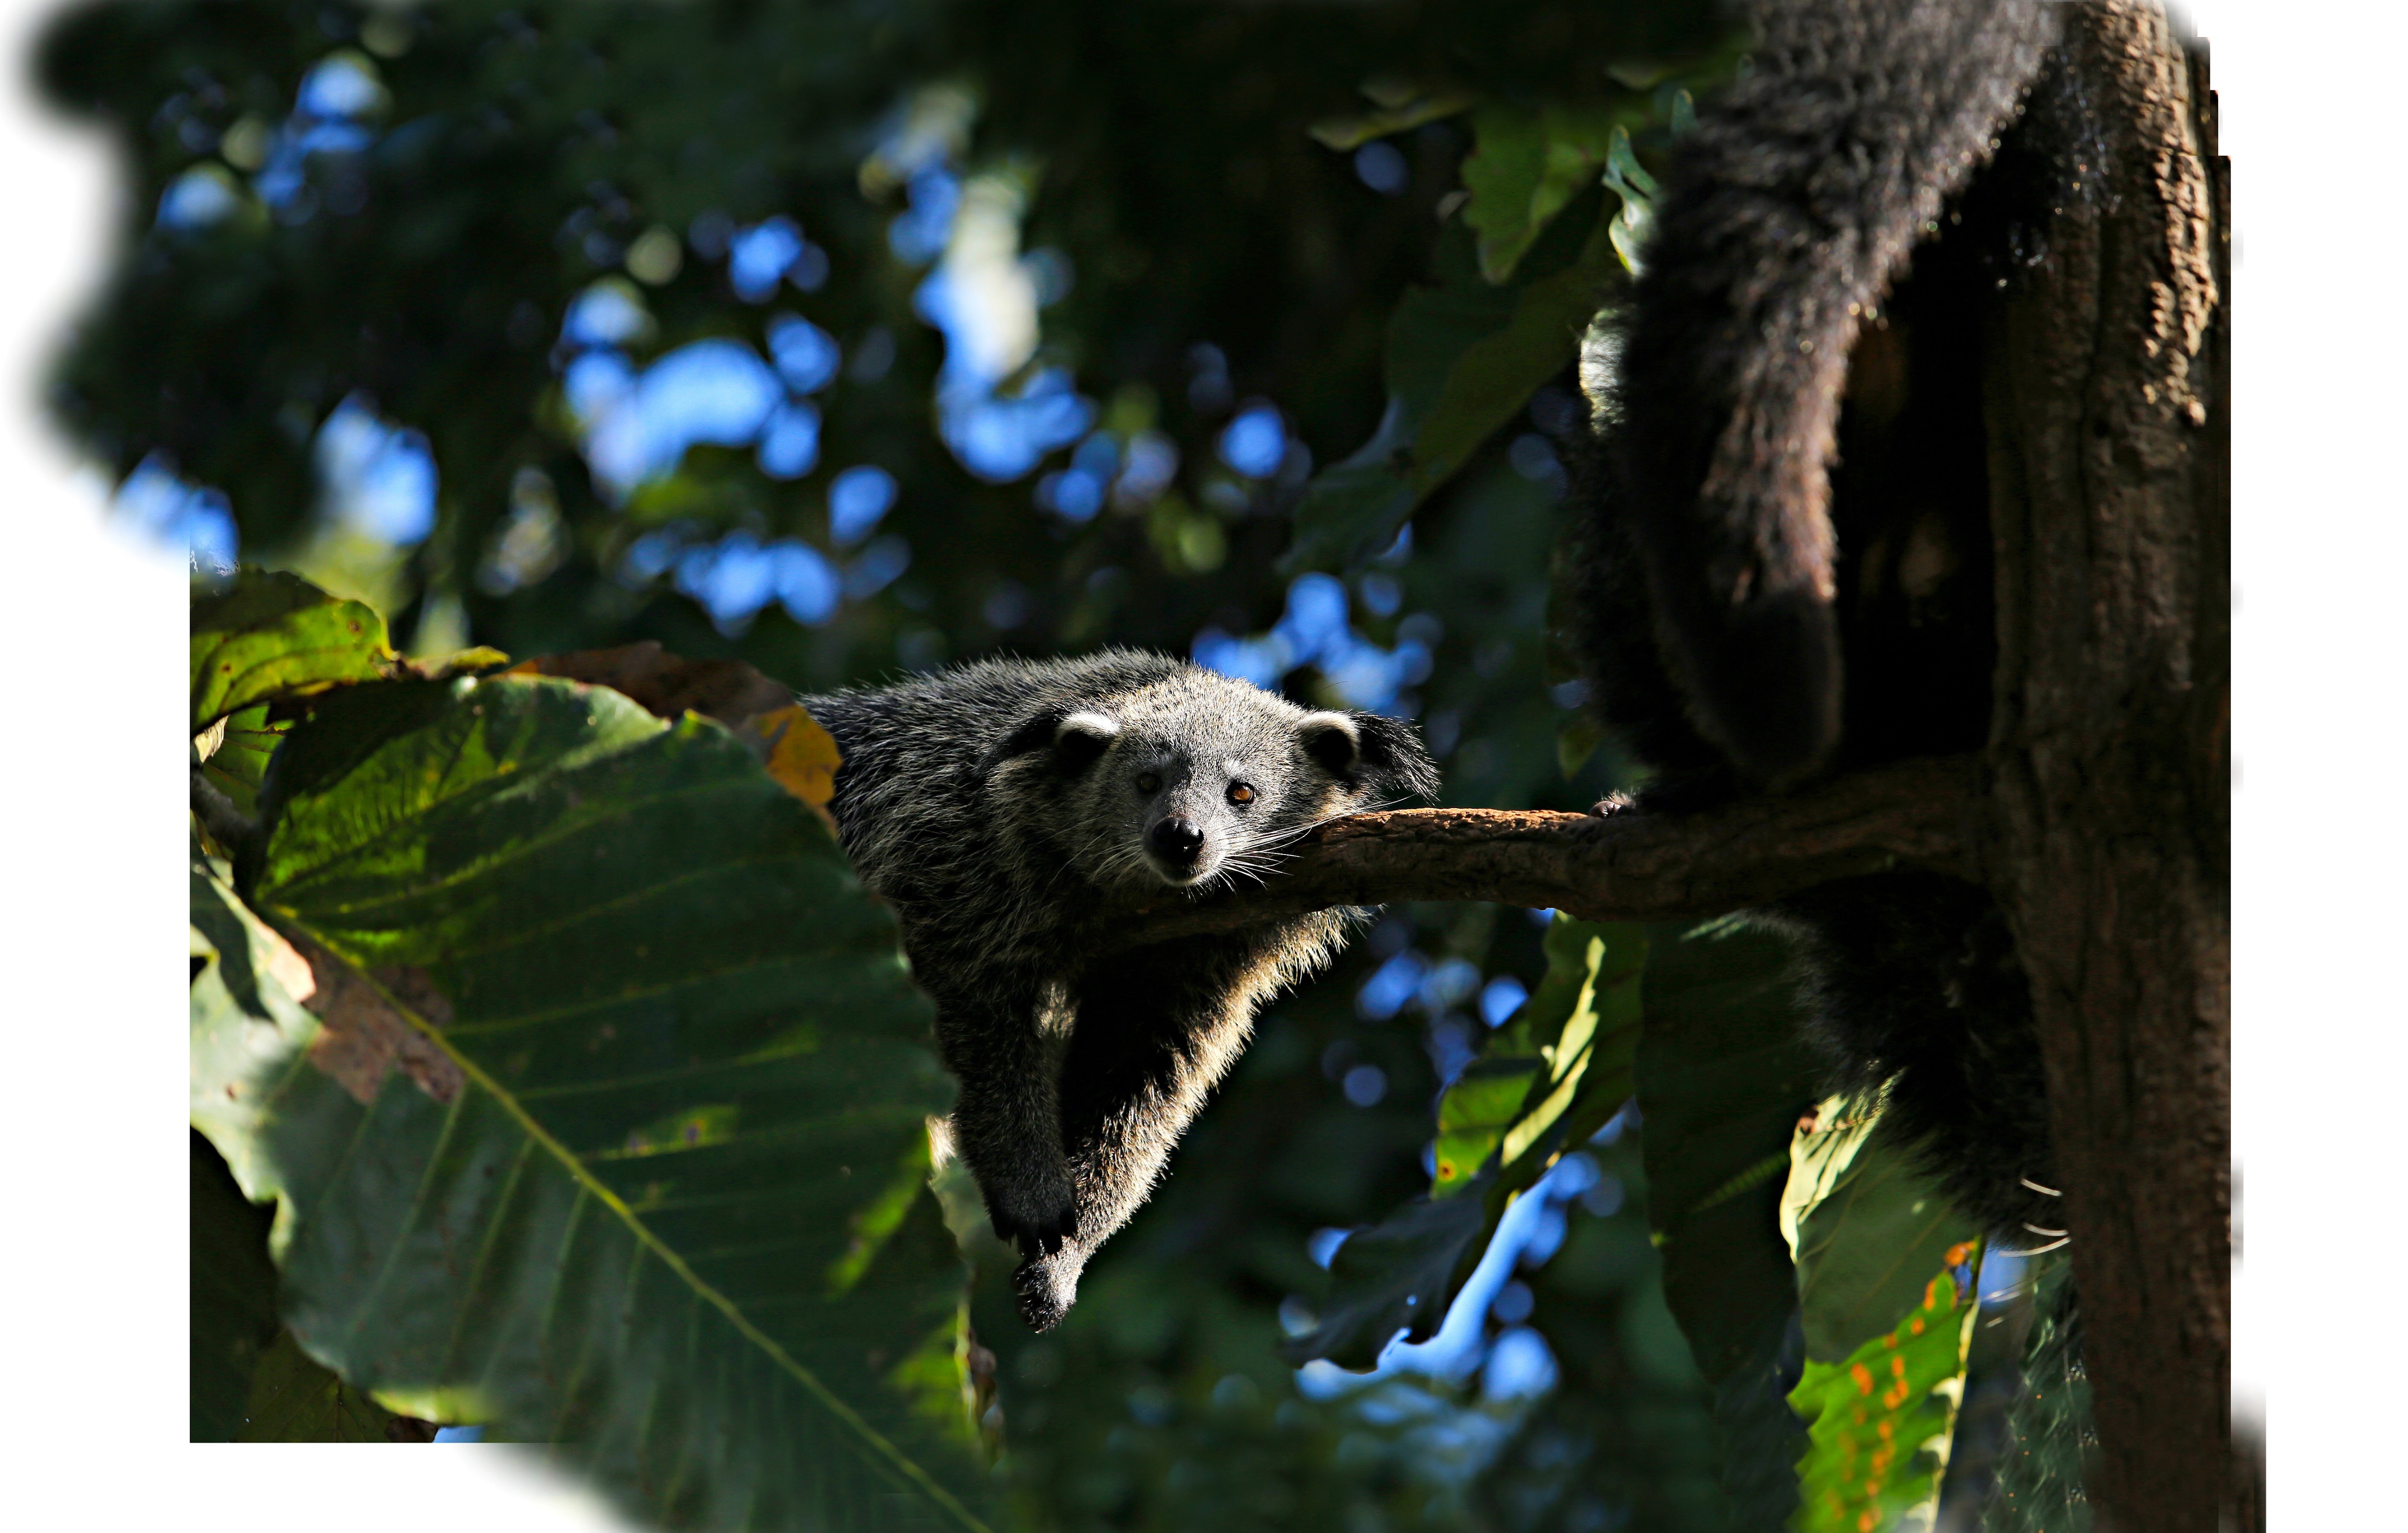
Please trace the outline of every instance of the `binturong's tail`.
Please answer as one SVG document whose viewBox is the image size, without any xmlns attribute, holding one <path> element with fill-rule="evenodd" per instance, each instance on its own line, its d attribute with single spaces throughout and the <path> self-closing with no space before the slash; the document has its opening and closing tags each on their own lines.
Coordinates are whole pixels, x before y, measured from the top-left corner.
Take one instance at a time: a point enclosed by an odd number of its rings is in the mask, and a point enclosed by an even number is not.
<svg viewBox="0 0 2408 1533">
<path fill-rule="evenodd" d="M 1645 567 L 1661 646 L 1700 728 L 1748 777 L 1773 784 L 1799 779 L 1828 760 L 1840 737 L 1842 675 L 1828 473 L 1850 345 L 1949 197 L 1988 156 L 2040 65 L 2056 21 L 2045 0 L 1761 0 L 1753 69 L 1701 109 L 1695 130 L 1675 142 L 1646 257 L 1625 314 L 1610 401 L 1599 400 L 1612 478 L 1598 515 L 1620 518 Z"/>
</svg>

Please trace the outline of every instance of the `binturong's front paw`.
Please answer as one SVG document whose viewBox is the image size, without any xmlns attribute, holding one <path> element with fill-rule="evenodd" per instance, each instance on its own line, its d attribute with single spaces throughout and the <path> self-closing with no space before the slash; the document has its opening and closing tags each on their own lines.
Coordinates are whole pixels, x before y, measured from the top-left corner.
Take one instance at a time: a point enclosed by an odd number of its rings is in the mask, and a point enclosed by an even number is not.
<svg viewBox="0 0 2408 1533">
<path fill-rule="evenodd" d="M 1025 1259 L 1014 1271 L 1011 1279 L 1019 1313 L 1033 1331 L 1041 1334 L 1056 1326 L 1075 1300 L 1078 1283 L 1088 1252 L 1073 1240 L 1050 1254 Z"/>
<path fill-rule="evenodd" d="M 1077 1213 L 1073 1185 L 1066 1174 L 1033 1183 L 1021 1182 L 986 1189 L 986 1202 L 992 1225 L 998 1238 L 1014 1245 L 1025 1259 L 1056 1254 L 1077 1231 Z"/>
</svg>

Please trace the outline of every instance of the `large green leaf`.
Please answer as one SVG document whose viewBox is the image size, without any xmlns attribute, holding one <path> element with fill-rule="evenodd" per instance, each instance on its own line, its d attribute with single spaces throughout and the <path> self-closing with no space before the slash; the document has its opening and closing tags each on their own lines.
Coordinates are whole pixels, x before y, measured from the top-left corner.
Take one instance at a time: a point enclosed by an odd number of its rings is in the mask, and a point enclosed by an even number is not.
<svg viewBox="0 0 2408 1533">
<path fill-rule="evenodd" d="M 925 1117 L 947 1108 L 951 1087 L 926 1049 L 928 1005 L 908 983 L 890 915 L 866 896 L 824 826 L 722 725 L 690 716 L 666 724 L 617 693 L 557 679 L 516 676 L 351 688 L 324 697 L 275 757 L 236 895 L 209 867 L 196 867 L 196 924 L 225 955 L 195 986 L 194 1113 L 253 1199 L 279 1198 L 276 1246 L 285 1322 L 308 1354 L 412 1415 L 484 1422 L 494 1436 L 552 1442 L 649 1519 L 667 1526 L 887 1529 L 982 1526 L 958 1366 L 963 1266 L 925 1183 Z"/>
<path fill-rule="evenodd" d="M 1784 1397 L 1794 1364 L 1798 1302 L 1791 1257 L 1779 1231 L 1778 1215 L 1797 1119 L 1814 1099 L 1809 1060 L 1799 1039 L 1787 952 L 1776 938 L 1736 922 L 1658 929 L 1642 989 L 1647 1023 L 1636 1070 L 1652 1225 L 1662 1254 L 1666 1299 L 1715 1397 L 1714 1412 L 1726 1440 L 1725 1485 L 1745 1526 L 1767 1526 L 1797 1504 L 1793 1470 L 1805 1439 Z"/>
<path fill-rule="evenodd" d="M 1794 1222 L 1797 1276 L 1807 1359 L 1826 1363 L 1839 1363 L 1869 1340 L 1888 1333 L 1921 1302 L 1931 1271 L 1963 1265 L 1979 1231 L 1914 1165 L 1912 1152 L 1880 1130 L 1878 1112 L 1851 1117 L 1844 1100 L 1825 1102 L 1813 1132 L 1798 1136 L 1789 1196 L 1799 1211 L 1783 1211 Z"/>
<path fill-rule="evenodd" d="M 1554 1153 L 1587 1139 L 1629 1098 L 1640 1031 L 1640 984 L 1649 948 L 1645 926 L 1581 922 L 1557 913 L 1550 924 L 1544 944 L 1549 968 L 1537 990 L 1440 1097 L 1431 1196 L 1442 1197 L 1467 1187 L 1494 1156 L 1511 1183 L 1526 1186 L 1554 1160 Z"/>
<path fill-rule="evenodd" d="M 1784 1327 L 1796 1305 L 1795 1280 L 1777 1218 L 1796 1123 L 1815 1099 L 1809 1060 L 1799 1039 L 1786 949 L 1774 936 L 1730 922 L 1658 933 L 1642 989 L 1647 1024 L 1635 1071 L 1650 1189 L 1650 1217 L 1664 1254 L 1666 1296 L 1710 1381 L 1725 1379 Z"/>
</svg>

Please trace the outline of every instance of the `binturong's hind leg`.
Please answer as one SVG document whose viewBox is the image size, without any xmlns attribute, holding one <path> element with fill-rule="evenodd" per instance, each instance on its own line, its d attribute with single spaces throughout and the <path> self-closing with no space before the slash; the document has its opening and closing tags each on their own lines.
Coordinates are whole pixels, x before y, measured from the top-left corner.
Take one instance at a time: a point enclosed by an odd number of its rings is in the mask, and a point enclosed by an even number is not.
<svg viewBox="0 0 2408 1533">
<path fill-rule="evenodd" d="M 1070 1306 L 1086 1259 L 1146 1199 L 1176 1140 L 1247 1042 L 1254 1009 L 1277 984 L 1279 966 L 1268 945 L 1224 936 L 1162 944 L 1113 957 L 1088 972 L 1078 992 L 1077 1017 L 1059 1083 L 1064 1142 L 1077 1187 L 1077 1230 L 1060 1251 L 1024 1262 L 1013 1278 L 1023 1316 L 1037 1330 L 1049 1329 Z"/>
<path fill-rule="evenodd" d="M 961 1085 L 952 1119 L 953 1139 L 982 1190 L 996 1234 L 1030 1256 L 1059 1251 L 1075 1225 L 1076 1186 L 1063 1152 L 1056 1082 L 1061 1048 L 1045 1036 L 1041 995 L 1008 993 L 976 998 L 947 997 L 940 1000 L 936 1024 L 945 1063 Z"/>
</svg>

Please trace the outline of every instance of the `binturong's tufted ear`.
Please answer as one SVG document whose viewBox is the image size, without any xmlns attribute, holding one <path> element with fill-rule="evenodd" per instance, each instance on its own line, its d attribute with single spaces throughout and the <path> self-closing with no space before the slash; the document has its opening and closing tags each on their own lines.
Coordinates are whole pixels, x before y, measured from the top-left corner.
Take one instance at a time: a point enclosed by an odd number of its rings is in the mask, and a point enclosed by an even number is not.
<svg viewBox="0 0 2408 1533">
<path fill-rule="evenodd" d="M 1440 778 L 1414 726 L 1406 722 L 1371 713 L 1324 711 L 1310 714 L 1298 724 L 1299 740 L 1308 755 L 1349 786 L 1367 789 L 1383 800 L 1436 795 Z"/>
<path fill-rule="evenodd" d="M 1093 764 L 1120 734 L 1121 724 L 1108 714 L 1086 709 L 1065 713 L 1051 710 L 1033 716 L 984 753 L 980 766 L 988 772 L 1015 758 L 1044 752 L 1057 769 L 1073 776 Z"/>
<path fill-rule="evenodd" d="M 1079 710 L 1067 715 L 1057 724 L 1052 742 L 1056 763 L 1067 772 L 1080 772 L 1099 758 L 1122 731 L 1119 722 L 1108 715 L 1090 710 Z"/>
</svg>

